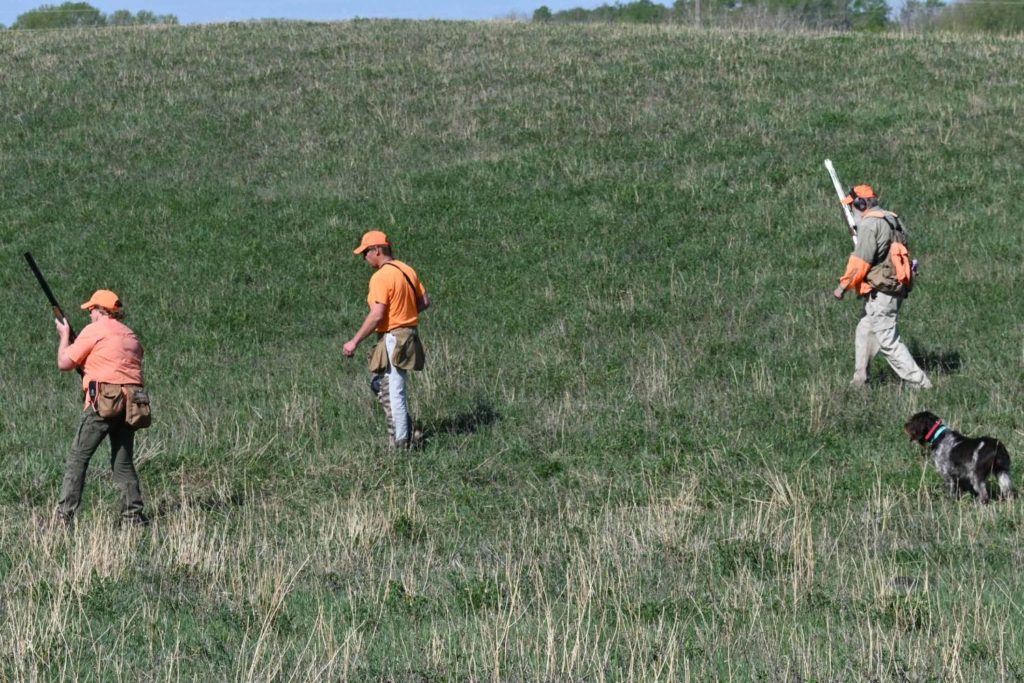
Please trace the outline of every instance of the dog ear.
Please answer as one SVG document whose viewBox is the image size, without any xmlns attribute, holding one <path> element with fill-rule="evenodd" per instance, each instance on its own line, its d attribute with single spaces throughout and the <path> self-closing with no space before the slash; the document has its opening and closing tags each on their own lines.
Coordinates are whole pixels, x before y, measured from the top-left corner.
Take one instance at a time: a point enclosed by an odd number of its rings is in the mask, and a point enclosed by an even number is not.
<svg viewBox="0 0 1024 683">
<path fill-rule="evenodd" d="M 904 429 L 912 441 L 916 441 L 923 444 L 923 439 L 928 430 L 933 422 L 931 414 L 926 411 L 914 414 L 905 425 Z"/>
</svg>

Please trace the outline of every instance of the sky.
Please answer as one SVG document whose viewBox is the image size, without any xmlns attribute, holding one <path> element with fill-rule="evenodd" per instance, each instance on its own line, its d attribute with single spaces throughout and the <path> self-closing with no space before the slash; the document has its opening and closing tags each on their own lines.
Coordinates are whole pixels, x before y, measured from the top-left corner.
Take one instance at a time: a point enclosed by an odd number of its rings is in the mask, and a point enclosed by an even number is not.
<svg viewBox="0 0 1024 683">
<path fill-rule="evenodd" d="M 355 18 L 456 19 L 486 20 L 505 17 L 512 13 L 530 15 L 538 6 L 545 5 L 555 11 L 576 7 L 593 8 L 612 0 L 297 0 L 84 0 L 108 15 L 119 8 L 133 11 L 149 10 L 159 14 L 175 14 L 182 23 L 203 23 L 265 18 L 277 18 L 319 20 L 341 20 Z M 10 26 L 20 14 L 44 4 L 59 5 L 65 0 L 0 0 L 0 24 Z"/>
</svg>

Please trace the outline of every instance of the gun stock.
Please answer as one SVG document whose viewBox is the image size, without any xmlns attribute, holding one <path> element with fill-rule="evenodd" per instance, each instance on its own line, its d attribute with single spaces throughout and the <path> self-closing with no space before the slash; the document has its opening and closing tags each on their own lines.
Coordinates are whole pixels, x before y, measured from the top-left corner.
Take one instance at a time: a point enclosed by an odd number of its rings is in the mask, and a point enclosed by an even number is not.
<svg viewBox="0 0 1024 683">
<path fill-rule="evenodd" d="M 69 341 L 73 342 L 76 336 L 75 332 L 43 275 L 42 274 L 30 252 L 25 252 L 24 256 L 30 268 L 51 305 L 54 317 L 59 320 L 63 320 L 68 323 L 69 329 Z M 80 366 L 75 369 L 79 375 L 84 375 L 84 371 Z"/>
</svg>

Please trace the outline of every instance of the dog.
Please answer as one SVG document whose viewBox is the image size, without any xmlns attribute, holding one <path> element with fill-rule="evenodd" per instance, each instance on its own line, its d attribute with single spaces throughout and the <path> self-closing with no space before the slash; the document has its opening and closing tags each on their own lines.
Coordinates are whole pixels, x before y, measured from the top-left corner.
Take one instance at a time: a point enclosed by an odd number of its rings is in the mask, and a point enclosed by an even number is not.
<svg viewBox="0 0 1024 683">
<path fill-rule="evenodd" d="M 904 429 L 911 439 L 922 445 L 931 447 L 934 464 L 944 478 L 951 496 L 956 497 L 961 490 L 972 489 L 977 494 L 979 503 L 989 503 L 989 495 L 986 481 L 991 474 L 997 477 L 1001 495 L 1004 499 L 1013 499 L 1014 491 L 1010 475 L 1010 457 L 1006 448 L 999 440 L 989 437 L 969 438 L 947 427 L 940 418 L 928 411 L 915 413 L 906 423 Z"/>
</svg>

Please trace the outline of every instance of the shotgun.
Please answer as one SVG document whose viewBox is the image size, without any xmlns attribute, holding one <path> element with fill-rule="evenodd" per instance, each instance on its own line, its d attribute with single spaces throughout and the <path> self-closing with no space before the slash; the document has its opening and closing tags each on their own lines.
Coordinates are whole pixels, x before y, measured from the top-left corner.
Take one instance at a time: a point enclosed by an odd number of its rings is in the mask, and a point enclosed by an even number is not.
<svg viewBox="0 0 1024 683">
<path fill-rule="evenodd" d="M 53 314 L 56 320 L 63 320 L 68 323 L 69 329 L 69 343 L 75 340 L 76 334 L 43 275 L 42 274 L 30 252 L 25 252 L 24 256 L 28 264 L 49 302 L 52 308 Z M 80 367 L 76 367 L 78 374 L 83 375 L 85 371 Z"/>
<path fill-rule="evenodd" d="M 824 164 L 830 176 L 838 197 L 841 201 L 848 193 L 843 191 L 842 186 L 839 180 L 833 164 L 830 159 L 825 159 Z M 856 223 L 849 206 L 845 204 L 841 204 L 843 211 L 855 247 L 857 243 L 856 228 Z"/>
</svg>

